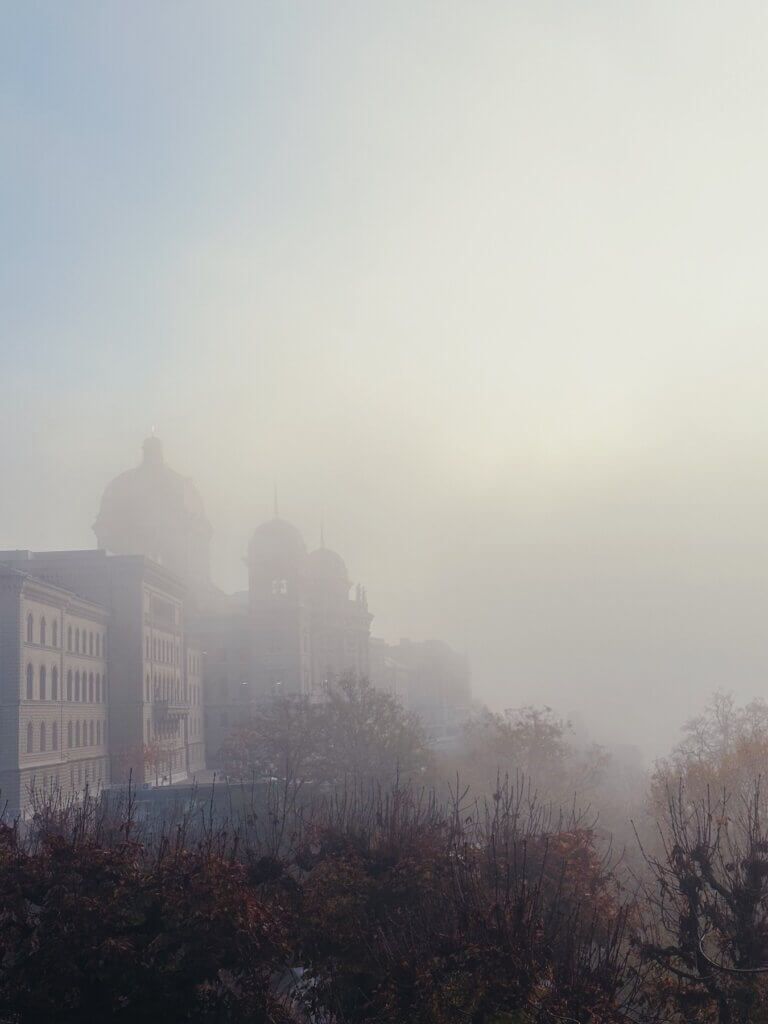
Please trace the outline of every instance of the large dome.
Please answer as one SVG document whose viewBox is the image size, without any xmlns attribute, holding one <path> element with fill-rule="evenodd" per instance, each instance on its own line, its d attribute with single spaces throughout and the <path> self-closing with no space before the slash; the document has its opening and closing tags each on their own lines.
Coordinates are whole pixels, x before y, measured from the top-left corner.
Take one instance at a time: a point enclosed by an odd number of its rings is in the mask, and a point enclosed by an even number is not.
<svg viewBox="0 0 768 1024">
<path fill-rule="evenodd" d="M 140 554 L 159 562 L 191 584 L 209 581 L 209 546 L 212 530 L 206 517 L 202 499 L 192 480 L 174 471 L 164 462 L 161 441 L 153 436 L 144 441 L 141 465 L 122 473 L 109 483 L 104 492 L 94 529 L 99 547 L 116 554 Z"/>
</svg>

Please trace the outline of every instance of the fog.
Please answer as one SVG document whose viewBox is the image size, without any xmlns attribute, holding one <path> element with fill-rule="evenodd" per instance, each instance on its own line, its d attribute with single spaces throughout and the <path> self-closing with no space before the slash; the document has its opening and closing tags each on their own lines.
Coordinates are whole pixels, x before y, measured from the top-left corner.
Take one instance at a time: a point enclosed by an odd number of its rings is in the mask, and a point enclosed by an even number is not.
<svg viewBox="0 0 768 1024">
<path fill-rule="evenodd" d="M 227 591 L 245 588 L 244 556 L 251 529 L 271 514 L 275 482 L 281 511 L 315 546 L 323 518 L 326 542 L 345 557 L 352 579 L 367 585 L 374 636 L 440 637 L 470 656 L 475 696 L 495 708 L 550 703 L 598 739 L 638 744 L 648 757 L 662 753 L 718 686 L 745 698 L 766 695 L 768 659 L 766 328 L 768 12 L 763 4 L 639 3 L 187 3 L 26 3 L 6 12 L 0 47 L 0 215 L 4 243 L 0 252 L 0 549 L 90 547 L 101 494 L 108 480 L 139 461 L 141 442 L 155 424 L 170 465 L 195 479 L 214 527 L 214 580 Z"/>
</svg>

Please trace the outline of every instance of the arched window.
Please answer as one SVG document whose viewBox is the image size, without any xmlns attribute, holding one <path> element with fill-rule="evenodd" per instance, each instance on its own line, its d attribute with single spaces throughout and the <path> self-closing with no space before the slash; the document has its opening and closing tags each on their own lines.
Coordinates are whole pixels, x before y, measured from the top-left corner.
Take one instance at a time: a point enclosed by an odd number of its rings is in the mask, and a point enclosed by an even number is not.
<svg viewBox="0 0 768 1024">
<path fill-rule="evenodd" d="M 66 699 L 71 702 L 73 697 L 73 675 L 72 670 L 69 670 L 67 676 L 67 688 Z"/>
<path fill-rule="evenodd" d="M 75 631 L 75 652 L 79 653 L 80 649 L 80 631 L 78 627 Z"/>
<path fill-rule="evenodd" d="M 94 745 L 94 721 L 91 719 L 89 727 L 89 742 L 91 747 L 95 746 Z"/>
<path fill-rule="evenodd" d="M 67 635 L 67 649 L 70 653 L 72 650 L 72 642 L 73 638 L 72 633 L 72 627 L 69 625 Z"/>
<path fill-rule="evenodd" d="M 33 643 L 34 635 L 34 622 L 32 614 L 30 613 L 27 618 L 27 643 Z"/>
<path fill-rule="evenodd" d="M 46 727 L 46 723 L 44 721 L 40 723 L 40 751 L 46 751 L 47 745 Z"/>
<path fill-rule="evenodd" d="M 78 670 L 75 675 L 75 694 L 74 698 L 76 702 L 80 702 L 80 673 Z"/>
<path fill-rule="evenodd" d="M 97 703 L 101 703 L 101 676 L 97 673 L 96 677 L 95 686 L 95 698 Z"/>
<path fill-rule="evenodd" d="M 90 632 L 89 637 L 89 653 L 92 657 L 94 653 L 94 636 L 93 632 Z"/>
<path fill-rule="evenodd" d="M 33 728 L 31 722 L 27 723 L 26 740 L 26 752 L 30 754 L 33 750 Z"/>
<path fill-rule="evenodd" d="M 40 624 L 40 644 L 45 647 L 46 641 L 46 620 L 42 616 Z"/>
<path fill-rule="evenodd" d="M 90 703 L 93 703 L 94 699 L 94 677 L 93 673 L 90 673 L 89 678 L 89 696 L 88 698 Z"/>
<path fill-rule="evenodd" d="M 51 687 L 51 699 L 54 701 L 58 701 L 59 697 L 58 690 L 58 669 L 54 666 L 52 670 Z"/>
<path fill-rule="evenodd" d="M 71 749 L 73 745 L 73 725 L 72 721 L 69 721 L 67 727 L 67 746 Z"/>
<path fill-rule="evenodd" d="M 96 741 L 97 745 L 101 745 L 101 721 L 97 719 L 96 726 Z"/>
<path fill-rule="evenodd" d="M 96 633 L 96 656 L 100 658 L 100 634 Z"/>
<path fill-rule="evenodd" d="M 146 689 L 146 699 L 149 703 L 150 699 L 150 677 L 147 672 L 145 681 Z"/>
<path fill-rule="evenodd" d="M 51 737 L 52 745 L 52 750 L 58 750 L 58 723 L 54 722 L 52 725 L 52 733 Z"/>
<path fill-rule="evenodd" d="M 33 668 L 31 664 L 28 664 L 26 671 L 26 700 L 33 700 Z"/>
<path fill-rule="evenodd" d="M 53 647 L 58 647 L 58 623 L 55 619 L 52 624 L 52 643 Z"/>
<path fill-rule="evenodd" d="M 75 747 L 80 747 L 81 735 L 81 729 L 80 722 L 78 719 L 75 724 Z"/>
<path fill-rule="evenodd" d="M 106 675 L 102 677 L 102 702 L 106 703 L 107 699 L 107 680 Z"/>
<path fill-rule="evenodd" d="M 47 688 L 46 683 L 46 670 L 44 666 L 41 666 L 39 672 L 39 700 L 45 700 Z"/>
</svg>

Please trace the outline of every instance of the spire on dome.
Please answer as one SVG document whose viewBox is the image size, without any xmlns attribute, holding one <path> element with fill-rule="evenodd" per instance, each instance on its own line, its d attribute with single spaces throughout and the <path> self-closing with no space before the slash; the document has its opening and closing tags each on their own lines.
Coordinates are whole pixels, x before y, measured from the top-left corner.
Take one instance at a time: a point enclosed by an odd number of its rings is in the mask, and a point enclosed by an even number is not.
<svg viewBox="0 0 768 1024">
<path fill-rule="evenodd" d="M 162 465 L 164 460 L 161 440 L 154 434 L 154 428 L 153 426 L 151 436 L 145 440 L 142 447 L 143 451 L 143 463 L 150 465 Z"/>
</svg>

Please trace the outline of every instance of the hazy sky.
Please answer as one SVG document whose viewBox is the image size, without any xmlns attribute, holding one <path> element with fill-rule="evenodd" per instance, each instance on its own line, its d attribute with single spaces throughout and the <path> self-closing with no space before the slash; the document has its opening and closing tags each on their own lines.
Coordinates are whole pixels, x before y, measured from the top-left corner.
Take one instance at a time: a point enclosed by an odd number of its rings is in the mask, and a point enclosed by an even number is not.
<svg viewBox="0 0 768 1024">
<path fill-rule="evenodd" d="M 498 707 L 545 701 L 606 733 L 658 753 L 716 686 L 768 697 L 768 61 L 768 7 L 762 2 L 361 2 L 23 2 L 5 6 L 0 34 L 0 547 L 89 547 L 100 495 L 109 478 L 138 461 L 141 441 L 155 423 L 172 466 L 195 477 L 214 525 L 215 579 L 229 590 L 245 586 L 242 558 L 251 528 L 271 512 L 272 478 L 278 479 L 281 509 L 315 545 L 324 507 L 327 542 L 345 556 L 353 579 L 366 583 L 378 635 L 440 636 L 470 654 L 477 694 Z"/>
</svg>

